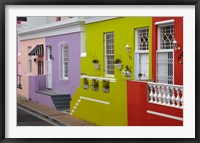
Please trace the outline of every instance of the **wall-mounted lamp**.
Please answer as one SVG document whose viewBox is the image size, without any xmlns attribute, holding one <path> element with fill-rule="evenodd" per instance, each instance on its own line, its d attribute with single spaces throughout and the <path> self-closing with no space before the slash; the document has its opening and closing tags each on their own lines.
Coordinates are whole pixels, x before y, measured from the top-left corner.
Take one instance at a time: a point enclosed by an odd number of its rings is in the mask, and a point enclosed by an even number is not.
<svg viewBox="0 0 200 143">
<path fill-rule="evenodd" d="M 131 52 L 131 49 L 129 45 L 127 43 L 125 47 L 127 51 L 127 52 Z"/>
<path fill-rule="evenodd" d="M 49 58 L 52 60 L 54 60 L 52 53 L 48 56 L 51 56 Z"/>
<path fill-rule="evenodd" d="M 177 47 L 177 41 L 174 39 L 173 43 L 175 51 L 180 50 L 180 47 Z"/>
<path fill-rule="evenodd" d="M 36 58 L 34 58 L 34 62 L 38 62 L 38 59 Z"/>
</svg>

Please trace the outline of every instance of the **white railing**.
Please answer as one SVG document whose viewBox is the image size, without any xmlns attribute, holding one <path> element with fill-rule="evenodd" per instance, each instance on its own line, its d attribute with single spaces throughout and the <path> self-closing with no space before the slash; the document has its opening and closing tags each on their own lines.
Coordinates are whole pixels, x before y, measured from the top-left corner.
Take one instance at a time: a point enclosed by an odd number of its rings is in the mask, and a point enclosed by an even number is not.
<svg viewBox="0 0 200 143">
<path fill-rule="evenodd" d="M 164 105 L 172 107 L 181 108 L 183 108 L 183 87 L 182 85 L 178 85 L 164 84 L 160 83 L 148 82 L 149 90 L 148 97 L 149 95 L 149 102 L 152 103 Z"/>
</svg>

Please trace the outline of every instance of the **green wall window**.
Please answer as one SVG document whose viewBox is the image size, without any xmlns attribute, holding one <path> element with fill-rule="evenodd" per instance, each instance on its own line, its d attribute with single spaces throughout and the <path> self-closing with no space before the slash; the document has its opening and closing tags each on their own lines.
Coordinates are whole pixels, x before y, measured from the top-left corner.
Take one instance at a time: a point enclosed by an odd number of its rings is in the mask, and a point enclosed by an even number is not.
<svg viewBox="0 0 200 143">
<path fill-rule="evenodd" d="M 104 50 L 105 56 L 104 54 L 105 68 L 105 75 L 108 76 L 114 76 L 114 33 L 112 32 L 108 33 L 104 33 Z"/>
</svg>

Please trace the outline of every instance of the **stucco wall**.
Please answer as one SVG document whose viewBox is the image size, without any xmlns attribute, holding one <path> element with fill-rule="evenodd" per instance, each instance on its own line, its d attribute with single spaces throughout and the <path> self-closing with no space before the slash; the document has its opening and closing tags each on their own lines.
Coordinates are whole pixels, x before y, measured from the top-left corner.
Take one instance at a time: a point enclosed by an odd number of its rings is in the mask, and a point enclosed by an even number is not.
<svg viewBox="0 0 200 143">
<path fill-rule="evenodd" d="M 135 41 L 135 29 L 140 28 L 149 27 L 149 43 L 153 42 L 151 37 L 152 29 L 152 17 L 127 17 L 125 18 L 120 18 L 93 23 L 86 25 L 86 48 L 87 56 L 82 58 L 81 59 L 81 72 L 88 76 L 105 77 L 104 62 L 104 33 L 109 32 L 114 32 L 114 58 L 120 58 L 125 66 L 127 65 L 131 66 L 132 74 L 132 79 L 134 76 L 134 63 Z M 83 79 L 80 80 L 81 84 L 80 88 L 77 89 L 70 106 L 71 112 L 81 96 L 89 98 L 91 100 L 82 100 L 76 108 L 72 114 L 77 117 L 94 123 L 98 125 L 113 125 L 115 126 L 120 125 L 124 126 L 128 125 L 127 114 L 127 96 L 126 77 L 122 75 L 122 71 L 114 67 L 114 70 L 116 82 L 110 82 L 110 93 L 102 93 L 102 81 L 99 81 L 99 91 L 93 91 L 91 88 L 91 81 L 89 81 L 90 86 L 88 90 L 83 89 Z M 92 63 L 93 59 L 99 59 L 101 70 L 96 70 Z M 131 52 L 129 54 L 126 50 L 124 45 L 129 44 L 131 48 Z M 152 65 L 151 60 L 149 62 L 150 80 L 152 77 L 151 70 Z M 151 57 L 151 53 L 152 49 L 151 44 L 149 44 L 149 60 Z M 109 102 L 110 105 L 100 103 L 95 100 Z"/>
<path fill-rule="evenodd" d="M 152 22 L 153 27 L 152 32 L 153 38 L 152 42 L 153 40 L 152 47 L 153 45 L 152 52 L 152 57 L 153 65 L 152 63 L 153 69 L 152 68 L 153 76 L 153 80 L 156 81 L 156 51 L 158 46 L 157 45 L 157 38 L 158 34 L 157 27 L 155 24 L 155 22 L 169 20 L 174 19 L 174 36 L 177 42 L 177 46 L 181 48 L 180 49 L 179 51 L 175 51 L 174 49 L 174 84 L 183 85 L 183 64 L 182 64 L 178 61 L 178 57 L 183 51 L 183 18 L 181 17 L 153 17 Z"/>
<path fill-rule="evenodd" d="M 36 76 L 30 75 L 29 78 L 29 99 L 35 102 L 38 102 L 39 103 L 55 109 L 53 102 L 51 99 L 51 96 L 46 95 L 38 93 L 39 92 L 35 92 L 37 91 L 44 88 L 46 85 L 46 76 L 44 75 L 40 75 Z"/>
<path fill-rule="evenodd" d="M 52 85 L 52 89 L 61 91 L 68 94 L 73 94 L 78 86 L 79 86 L 80 72 L 80 33 L 70 33 L 72 34 L 63 35 L 48 37 L 46 39 L 46 45 L 51 45 L 52 47 L 52 54 L 54 58 L 54 59 L 52 62 L 52 81 L 53 81 Z M 60 61 L 59 63 L 60 58 L 59 51 L 61 47 L 60 46 L 61 43 L 67 43 L 68 45 L 68 80 L 64 80 L 59 77 L 59 67 Z"/>
<path fill-rule="evenodd" d="M 40 44 L 44 44 L 44 53 L 45 51 L 45 42 L 44 38 L 40 38 L 36 39 L 26 40 L 20 41 L 20 51 L 22 51 L 18 57 L 18 66 L 20 62 L 20 67 L 18 67 L 20 72 L 17 73 L 21 75 L 22 75 L 22 89 L 17 89 L 17 94 L 24 95 L 22 96 L 28 97 L 29 89 L 28 85 L 29 81 L 27 80 L 29 80 L 28 76 L 31 75 L 37 75 L 38 73 L 38 68 L 37 63 L 33 61 L 33 59 L 37 57 L 35 56 L 31 56 L 31 57 L 27 54 L 29 54 L 29 51 L 28 46 L 32 46 L 32 50 L 36 45 Z M 30 73 L 29 64 L 29 59 L 30 58 L 32 59 L 32 73 Z M 44 68 L 46 65 L 44 61 L 44 63 Z M 43 58 L 44 60 L 45 58 L 45 54 Z M 44 69 L 44 75 L 45 73 L 45 67 Z"/>
<path fill-rule="evenodd" d="M 135 29 L 140 28 L 148 27 L 149 29 L 149 79 L 152 79 L 152 58 L 151 54 L 152 48 L 152 34 L 151 36 L 152 30 L 152 18 L 150 17 L 126 17 L 124 18 L 119 18 L 105 21 L 88 24 L 86 26 L 86 47 L 87 57 L 85 58 L 81 58 L 81 72 L 90 75 L 105 76 L 104 67 L 104 38 L 103 34 L 107 32 L 114 32 L 114 58 L 120 58 L 122 61 L 125 67 L 126 65 L 131 66 L 132 74 L 131 80 L 132 79 L 134 78 L 134 63 L 135 41 Z M 96 70 L 93 65 L 91 61 L 95 58 L 98 59 L 100 63 L 101 69 L 102 70 Z M 121 71 L 116 68 L 115 69 L 115 78 L 118 79 L 126 79 L 124 78 L 126 77 L 122 76 Z M 131 48 L 131 52 L 129 53 L 127 52 L 125 47 L 127 43 Z"/>
</svg>

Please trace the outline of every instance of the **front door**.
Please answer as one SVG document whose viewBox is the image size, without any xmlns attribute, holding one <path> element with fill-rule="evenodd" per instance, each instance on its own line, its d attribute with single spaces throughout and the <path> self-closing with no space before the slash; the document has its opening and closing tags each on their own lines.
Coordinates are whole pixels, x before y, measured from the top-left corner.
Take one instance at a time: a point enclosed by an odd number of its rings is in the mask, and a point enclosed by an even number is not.
<svg viewBox="0 0 200 143">
<path fill-rule="evenodd" d="M 47 48 L 47 65 L 46 63 L 47 67 L 47 68 L 46 72 L 47 70 L 47 75 L 45 76 L 47 76 L 46 80 L 47 78 L 47 88 L 52 89 L 52 57 L 51 59 L 52 55 L 52 47 L 50 46 L 48 47 Z"/>
</svg>

